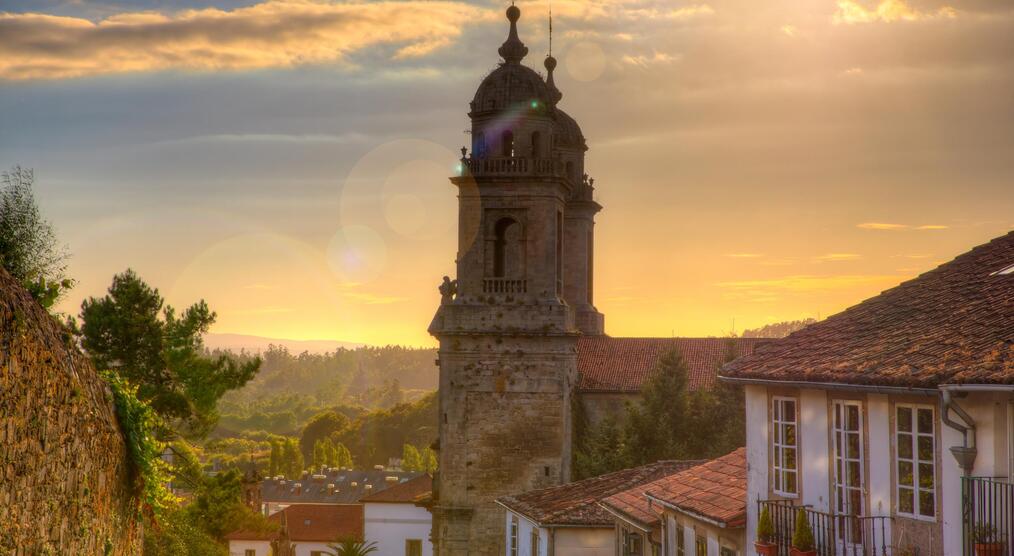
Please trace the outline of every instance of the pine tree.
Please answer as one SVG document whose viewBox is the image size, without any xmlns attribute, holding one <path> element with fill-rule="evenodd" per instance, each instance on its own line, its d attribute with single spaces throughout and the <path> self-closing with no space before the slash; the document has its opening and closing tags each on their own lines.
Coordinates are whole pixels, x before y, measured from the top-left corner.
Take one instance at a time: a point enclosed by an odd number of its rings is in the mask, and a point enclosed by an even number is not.
<svg viewBox="0 0 1014 556">
<path fill-rule="evenodd" d="M 319 439 L 315 441 L 313 448 L 313 466 L 315 469 L 320 467 L 326 465 L 326 454 L 324 444 L 322 440 Z"/>
<path fill-rule="evenodd" d="M 642 405 L 629 405 L 623 433 L 626 463 L 633 466 L 645 464 L 664 459 L 688 459 L 687 435 L 691 432 L 686 419 L 691 410 L 688 392 L 688 365 L 679 350 L 674 349 L 663 355 L 658 362 L 651 377 L 642 388 Z"/>
<path fill-rule="evenodd" d="M 428 446 L 423 449 L 421 453 L 421 459 L 424 471 L 430 474 L 435 474 L 438 468 L 438 462 L 436 454 L 434 450 Z"/>
</svg>

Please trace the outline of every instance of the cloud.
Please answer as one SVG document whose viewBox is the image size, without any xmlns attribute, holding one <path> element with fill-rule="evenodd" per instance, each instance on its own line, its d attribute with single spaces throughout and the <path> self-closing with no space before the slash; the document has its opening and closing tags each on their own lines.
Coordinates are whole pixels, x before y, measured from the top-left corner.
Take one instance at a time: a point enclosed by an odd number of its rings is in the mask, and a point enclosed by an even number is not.
<svg viewBox="0 0 1014 556">
<path fill-rule="evenodd" d="M 764 255 L 759 253 L 741 252 L 743 253 L 728 253 L 724 255 L 727 257 L 734 258 L 751 259 L 760 258 Z"/>
<path fill-rule="evenodd" d="M 920 225 L 915 229 L 922 230 L 942 230 L 949 229 L 951 226 L 943 225 Z"/>
<path fill-rule="evenodd" d="M 858 224 L 857 227 L 862 229 L 879 230 L 897 230 L 906 229 L 910 226 L 903 224 L 875 222 L 867 222 Z"/>
<path fill-rule="evenodd" d="M 622 61 L 627 64 L 639 67 L 646 68 L 653 65 L 660 64 L 670 64 L 675 58 L 675 57 L 667 53 L 655 51 L 651 56 L 641 55 L 626 55 L 622 57 Z"/>
<path fill-rule="evenodd" d="M 233 70 L 286 67 L 319 63 L 348 63 L 349 56 L 368 47 L 388 46 L 395 50 L 389 57 L 403 59 L 423 56 L 451 43 L 468 23 L 493 19 L 497 14 L 462 2 L 407 0 L 371 3 L 340 3 L 323 0 L 270 0 L 230 10 L 211 8 L 187 10 L 169 15 L 155 12 L 120 13 L 95 22 L 81 18 L 29 13 L 0 13 L 0 79 L 48 79 L 161 70 Z"/>
<path fill-rule="evenodd" d="M 781 27 L 780 30 L 784 35 L 791 37 L 796 37 L 799 32 L 798 28 L 794 25 L 786 24 Z"/>
<path fill-rule="evenodd" d="M 873 6 L 868 8 L 858 0 L 839 0 L 832 19 L 835 24 L 855 24 L 879 22 L 912 21 L 935 18 L 954 18 L 957 14 L 955 8 L 944 6 L 932 12 L 924 12 L 913 8 L 901 0 L 880 0 Z"/>
<path fill-rule="evenodd" d="M 817 260 L 827 262 L 850 261 L 861 259 L 861 255 L 853 253 L 828 253 L 814 258 Z"/>
</svg>

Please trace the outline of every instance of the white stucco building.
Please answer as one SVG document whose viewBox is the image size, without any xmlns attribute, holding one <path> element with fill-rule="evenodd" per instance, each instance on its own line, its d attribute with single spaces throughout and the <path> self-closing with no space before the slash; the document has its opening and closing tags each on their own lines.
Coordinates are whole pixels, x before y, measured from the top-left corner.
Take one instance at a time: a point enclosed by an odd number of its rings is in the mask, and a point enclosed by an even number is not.
<svg viewBox="0 0 1014 556">
<path fill-rule="evenodd" d="M 1014 540 L 1014 427 L 1014 231 L 858 305 L 778 341 L 758 347 L 755 353 L 727 365 L 722 378 L 745 386 L 748 464 L 747 541 L 753 544 L 760 507 L 767 507 L 775 520 L 779 545 L 789 542 L 793 510 L 805 505 L 818 543 L 825 555 L 866 548 L 897 555 L 914 548 L 921 555 L 973 555 L 975 543 Z M 992 533 L 976 539 L 965 532 L 977 529 Z"/>
<path fill-rule="evenodd" d="M 374 554 L 378 556 L 432 556 L 433 548 L 430 536 L 432 525 L 432 514 L 422 505 L 432 497 L 432 478 L 428 475 L 422 475 L 361 499 L 364 513 L 364 539 L 368 542 L 375 542 L 377 550 Z"/>
</svg>

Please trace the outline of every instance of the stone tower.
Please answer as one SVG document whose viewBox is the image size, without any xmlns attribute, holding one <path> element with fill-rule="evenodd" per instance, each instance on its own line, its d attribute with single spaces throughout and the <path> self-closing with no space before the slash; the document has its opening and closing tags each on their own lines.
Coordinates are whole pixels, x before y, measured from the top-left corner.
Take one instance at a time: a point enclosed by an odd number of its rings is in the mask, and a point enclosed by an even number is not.
<svg viewBox="0 0 1014 556">
<path fill-rule="evenodd" d="M 520 10 L 513 5 L 506 11 L 510 26 L 508 38 L 498 50 L 503 62 L 482 81 L 471 103 L 471 154 L 463 147 L 460 174 L 450 179 L 459 191 L 459 237 L 456 282 L 445 278 L 440 306 L 429 330 L 439 341 L 440 388 L 439 469 L 435 490 L 433 539 L 439 555 L 504 553 L 504 511 L 493 502 L 499 496 L 569 482 L 571 451 L 571 398 L 577 378 L 576 341 L 581 334 L 603 334 L 603 318 L 592 303 L 592 259 L 594 216 L 601 208 L 593 199 L 592 181 L 584 174 L 585 140 L 577 123 L 557 106 L 562 97 L 553 80 L 556 59 L 546 57 L 547 79 L 521 63 L 528 51 L 517 35 Z"/>
</svg>

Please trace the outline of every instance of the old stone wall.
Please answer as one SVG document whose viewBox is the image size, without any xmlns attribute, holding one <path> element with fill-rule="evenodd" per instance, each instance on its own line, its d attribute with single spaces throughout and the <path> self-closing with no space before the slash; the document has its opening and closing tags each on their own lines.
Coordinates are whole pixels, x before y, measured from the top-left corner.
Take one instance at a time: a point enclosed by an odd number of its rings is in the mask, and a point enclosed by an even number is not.
<svg viewBox="0 0 1014 556">
<path fill-rule="evenodd" d="M 0 269 L 0 553 L 23 555 L 50 554 L 99 555 L 140 553 L 140 527 L 133 522 L 131 509 L 126 448 L 115 415 L 108 389 L 86 357 L 69 347 L 61 326 L 36 303 L 25 290 L 4 271 Z"/>
</svg>

